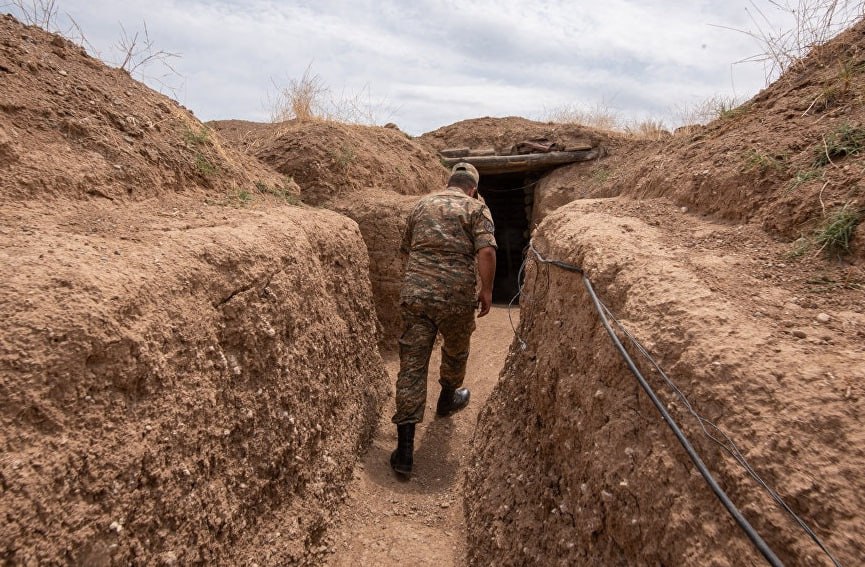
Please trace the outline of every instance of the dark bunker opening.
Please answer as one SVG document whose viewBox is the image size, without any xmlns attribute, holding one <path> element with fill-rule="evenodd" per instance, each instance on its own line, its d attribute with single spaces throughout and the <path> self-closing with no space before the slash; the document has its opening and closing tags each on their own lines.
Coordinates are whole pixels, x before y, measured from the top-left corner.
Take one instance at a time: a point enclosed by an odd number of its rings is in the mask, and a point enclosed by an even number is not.
<svg viewBox="0 0 865 567">
<path fill-rule="evenodd" d="M 479 192 L 490 209 L 495 226 L 495 236 L 497 243 L 497 266 L 493 289 L 493 302 L 498 303 L 508 303 L 519 293 L 520 285 L 519 274 L 530 236 L 530 222 L 532 214 L 534 183 L 536 176 L 521 172 L 497 174 L 481 174 Z"/>
</svg>

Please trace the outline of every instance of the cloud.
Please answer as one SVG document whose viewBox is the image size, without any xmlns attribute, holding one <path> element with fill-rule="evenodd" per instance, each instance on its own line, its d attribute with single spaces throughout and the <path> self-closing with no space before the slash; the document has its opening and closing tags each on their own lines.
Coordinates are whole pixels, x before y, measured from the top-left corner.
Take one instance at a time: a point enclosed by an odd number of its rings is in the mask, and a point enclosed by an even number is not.
<svg viewBox="0 0 865 567">
<path fill-rule="evenodd" d="M 744 2 L 720 3 L 709 1 L 613 0 L 592 4 L 561 0 L 493 1 L 420 0 L 415 2 L 268 0 L 60 0 L 61 10 L 70 12 L 105 59 L 118 61 L 115 45 L 122 22 L 129 30 L 141 28 L 143 20 L 158 48 L 183 54 L 174 64 L 185 79 L 185 88 L 177 95 L 203 119 L 228 118 L 267 119 L 264 103 L 273 82 L 285 84 L 301 76 L 308 65 L 336 92 L 365 92 L 371 101 L 383 101 L 383 114 L 414 135 L 466 118 L 489 115 L 519 115 L 538 118 L 545 108 L 568 104 L 592 105 L 603 101 L 626 116 L 663 116 L 674 106 L 724 92 L 748 97 L 763 86 L 761 68 L 730 65 L 754 53 L 758 47 L 746 36 L 710 24 L 746 29 L 750 24 Z"/>
</svg>

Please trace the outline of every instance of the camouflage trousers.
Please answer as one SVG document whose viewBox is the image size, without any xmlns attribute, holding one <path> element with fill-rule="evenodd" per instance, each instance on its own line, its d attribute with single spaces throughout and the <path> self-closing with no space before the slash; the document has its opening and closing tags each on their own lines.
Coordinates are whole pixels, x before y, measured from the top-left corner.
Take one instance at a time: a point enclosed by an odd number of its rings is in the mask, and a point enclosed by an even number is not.
<svg viewBox="0 0 865 567">
<path fill-rule="evenodd" d="M 417 423 L 422 421 L 426 402 L 428 365 L 437 334 L 441 332 L 444 340 L 441 350 L 440 385 L 459 389 L 464 380 L 470 345 L 470 337 L 475 328 L 475 309 L 470 306 L 457 306 L 436 302 L 423 303 L 410 302 L 401 304 L 401 312 L 403 320 L 403 331 L 399 340 L 400 366 L 396 387 L 396 413 L 391 420 L 396 424 Z"/>
</svg>

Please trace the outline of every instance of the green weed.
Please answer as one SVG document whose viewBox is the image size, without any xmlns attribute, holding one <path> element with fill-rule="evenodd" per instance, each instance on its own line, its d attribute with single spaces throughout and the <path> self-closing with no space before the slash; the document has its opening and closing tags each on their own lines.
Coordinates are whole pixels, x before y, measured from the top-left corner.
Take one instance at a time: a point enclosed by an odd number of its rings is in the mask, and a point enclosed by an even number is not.
<svg viewBox="0 0 865 567">
<path fill-rule="evenodd" d="M 218 173 L 219 169 L 201 154 L 196 154 L 195 166 L 200 174 L 206 177 L 212 176 Z"/>
<path fill-rule="evenodd" d="M 792 249 L 784 256 L 788 260 L 793 260 L 802 257 L 812 246 L 812 241 L 806 237 L 799 237 L 793 244 Z"/>
<path fill-rule="evenodd" d="M 598 168 L 592 173 L 592 177 L 593 181 L 599 184 L 605 183 L 611 177 L 611 173 L 609 169 L 605 168 Z"/>
<path fill-rule="evenodd" d="M 861 219 L 861 212 L 847 203 L 827 214 L 815 232 L 814 237 L 815 245 L 819 246 L 820 251 L 826 251 L 833 254 L 840 255 L 848 253 L 851 239 L 854 231 Z"/>
<path fill-rule="evenodd" d="M 346 169 L 356 158 L 356 153 L 353 147 L 343 143 L 339 150 L 332 151 L 332 155 L 335 167 L 340 170 Z"/>
<path fill-rule="evenodd" d="M 718 119 L 724 120 L 731 119 L 744 115 L 748 111 L 747 105 L 733 106 L 735 102 L 731 100 L 728 106 L 724 103 L 720 104 L 716 110 Z"/>
<path fill-rule="evenodd" d="M 811 169 L 813 170 L 799 171 L 788 185 L 787 189 L 791 191 L 808 182 L 822 177 L 822 173 L 820 171 Z"/>
<path fill-rule="evenodd" d="M 770 171 L 782 171 L 787 168 L 786 161 L 786 156 L 782 155 L 771 155 L 760 151 L 754 148 L 751 148 L 744 153 L 743 160 L 742 171 L 751 171 L 755 170 L 763 172 Z"/>
<path fill-rule="evenodd" d="M 844 123 L 836 129 L 823 138 L 822 144 L 814 148 L 814 159 L 813 163 L 815 167 L 822 167 L 832 163 L 834 159 L 839 159 L 845 157 L 859 154 L 865 147 L 865 128 L 852 126 L 848 123 Z"/>
<path fill-rule="evenodd" d="M 187 145 L 195 147 L 207 144 L 210 140 L 210 132 L 206 127 L 202 126 L 198 132 L 195 131 L 189 128 L 184 132 L 184 140 Z"/>
<path fill-rule="evenodd" d="M 272 187 L 261 181 L 256 181 L 255 184 L 256 189 L 259 193 L 272 195 L 281 199 L 290 205 L 300 205 L 301 202 L 297 195 L 290 192 L 288 188 L 293 180 L 288 175 L 286 178 L 286 183 L 282 186 L 276 186 Z"/>
</svg>

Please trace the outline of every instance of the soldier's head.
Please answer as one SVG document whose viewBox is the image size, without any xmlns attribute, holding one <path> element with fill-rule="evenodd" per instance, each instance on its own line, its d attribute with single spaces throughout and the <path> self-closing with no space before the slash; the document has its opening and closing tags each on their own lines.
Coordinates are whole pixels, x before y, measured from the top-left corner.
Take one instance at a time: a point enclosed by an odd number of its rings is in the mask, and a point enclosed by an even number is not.
<svg viewBox="0 0 865 567">
<path fill-rule="evenodd" d="M 456 187 L 462 189 L 467 195 L 475 197 L 479 181 L 479 174 L 476 168 L 468 162 L 460 162 L 453 167 L 447 185 L 449 187 Z"/>
</svg>

